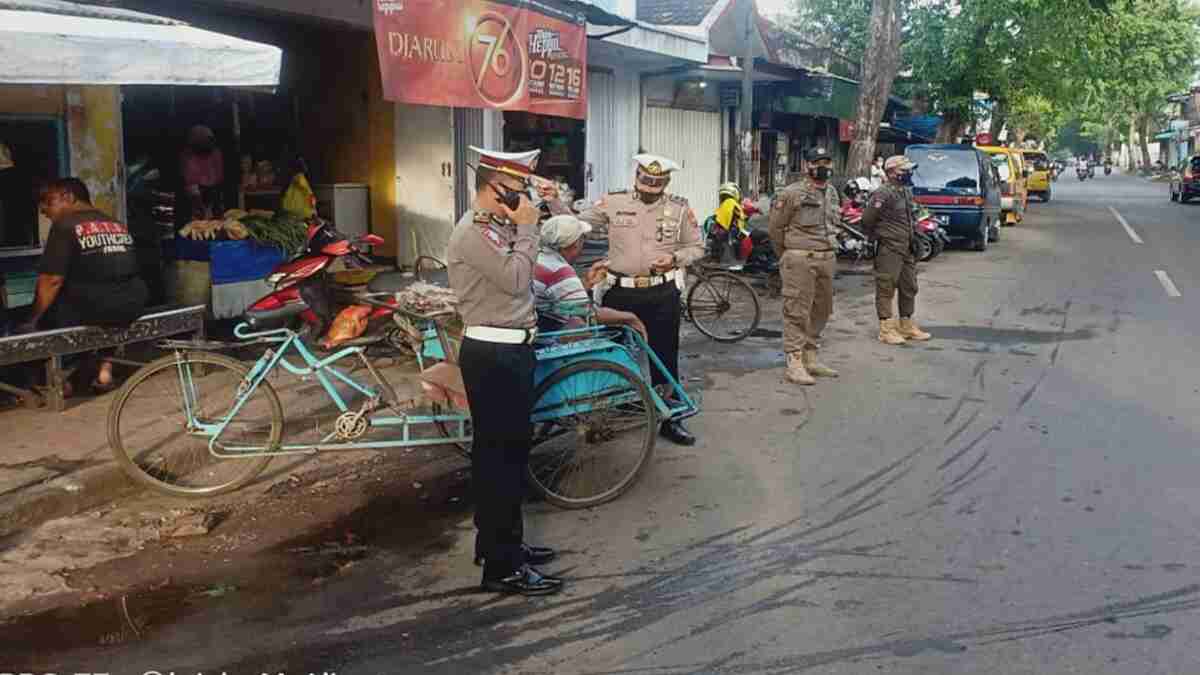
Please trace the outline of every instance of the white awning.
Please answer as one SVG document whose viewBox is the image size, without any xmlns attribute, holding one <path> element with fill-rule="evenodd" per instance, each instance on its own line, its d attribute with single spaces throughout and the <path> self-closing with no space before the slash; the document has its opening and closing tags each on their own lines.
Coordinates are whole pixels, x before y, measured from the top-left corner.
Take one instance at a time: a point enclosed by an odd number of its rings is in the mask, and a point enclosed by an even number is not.
<svg viewBox="0 0 1200 675">
<path fill-rule="evenodd" d="M 198 29 L 174 20 L 140 13 L 54 0 L 0 0 L 0 83 L 37 84 L 158 84 L 261 87 L 278 86 L 283 52 L 276 47 Z"/>
</svg>

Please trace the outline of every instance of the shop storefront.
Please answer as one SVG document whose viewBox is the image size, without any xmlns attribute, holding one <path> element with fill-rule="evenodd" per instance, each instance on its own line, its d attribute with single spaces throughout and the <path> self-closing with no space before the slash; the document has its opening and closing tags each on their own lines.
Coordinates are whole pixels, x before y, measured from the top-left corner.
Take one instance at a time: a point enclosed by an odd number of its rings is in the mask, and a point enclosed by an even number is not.
<svg viewBox="0 0 1200 675">
<path fill-rule="evenodd" d="M 0 11 L 0 107 L 0 139 L 12 160 L 8 168 L 0 170 L 0 209 L 5 215 L 0 221 L 0 269 L 4 274 L 3 304 L 11 308 L 31 303 L 33 273 L 50 225 L 37 215 L 37 188 L 55 177 L 72 175 L 84 180 L 97 207 L 122 219 L 128 218 L 121 87 L 130 84 L 161 84 L 272 87 L 277 83 L 282 53 L 276 48 L 191 27 L 170 19 L 112 8 L 58 3 L 48 10 L 46 4 L 12 1 Z"/>
</svg>

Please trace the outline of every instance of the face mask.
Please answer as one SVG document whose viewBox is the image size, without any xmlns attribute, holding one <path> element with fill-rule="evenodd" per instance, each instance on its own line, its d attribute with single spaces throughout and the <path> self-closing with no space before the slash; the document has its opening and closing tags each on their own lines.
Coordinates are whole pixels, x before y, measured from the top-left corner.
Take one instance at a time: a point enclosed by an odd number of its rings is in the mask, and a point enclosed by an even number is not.
<svg viewBox="0 0 1200 675">
<path fill-rule="evenodd" d="M 498 188 L 493 184 L 488 185 L 496 194 L 499 201 L 511 210 L 515 211 L 519 206 L 521 198 L 525 193 L 521 191 L 513 190 L 503 186 Z"/>
<path fill-rule="evenodd" d="M 819 166 L 810 170 L 810 176 L 819 181 L 826 181 L 832 176 L 832 169 L 829 167 Z"/>
<path fill-rule="evenodd" d="M 907 186 L 911 186 L 913 182 L 913 178 L 911 173 L 907 172 L 904 172 L 897 175 L 897 182 L 901 185 Z"/>
</svg>

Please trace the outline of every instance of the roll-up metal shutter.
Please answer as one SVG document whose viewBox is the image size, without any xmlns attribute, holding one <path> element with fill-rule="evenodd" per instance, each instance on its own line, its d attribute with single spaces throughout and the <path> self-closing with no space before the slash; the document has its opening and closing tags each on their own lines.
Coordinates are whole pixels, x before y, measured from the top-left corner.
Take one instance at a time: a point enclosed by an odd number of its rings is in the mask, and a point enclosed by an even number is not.
<svg viewBox="0 0 1200 675">
<path fill-rule="evenodd" d="M 716 209 L 717 188 L 720 184 L 720 150 L 721 116 L 719 112 L 708 112 L 659 107 L 648 107 L 645 112 L 643 146 L 646 152 L 663 156 L 679 163 L 682 169 L 674 174 L 667 192 L 687 198 L 700 221 Z"/>
<path fill-rule="evenodd" d="M 467 168 L 467 162 L 477 163 L 478 157 L 468 150 L 468 146 L 482 147 L 484 143 L 483 114 L 482 109 L 464 108 L 453 108 L 454 147 L 455 215 L 454 221 L 457 222 L 472 205 L 474 197 L 474 172 Z"/>
</svg>

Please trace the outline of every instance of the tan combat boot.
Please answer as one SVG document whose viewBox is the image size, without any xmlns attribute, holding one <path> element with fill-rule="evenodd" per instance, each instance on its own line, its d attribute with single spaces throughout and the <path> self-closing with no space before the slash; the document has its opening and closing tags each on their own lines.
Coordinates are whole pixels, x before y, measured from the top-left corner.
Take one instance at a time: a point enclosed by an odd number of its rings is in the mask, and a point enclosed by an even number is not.
<svg viewBox="0 0 1200 675">
<path fill-rule="evenodd" d="M 925 341 L 931 339 L 932 335 L 924 331 L 910 318 L 909 319 L 901 318 L 899 321 L 898 332 L 901 336 L 909 340 L 920 341 Z"/>
<path fill-rule="evenodd" d="M 802 352 L 792 352 L 787 354 L 787 358 L 786 379 L 792 383 L 804 385 L 815 385 L 815 379 L 806 371 Z"/>
<path fill-rule="evenodd" d="M 906 339 L 899 333 L 896 319 L 886 319 L 880 320 L 879 341 L 890 345 L 902 345 L 906 343 Z"/>
<path fill-rule="evenodd" d="M 816 349 L 805 349 L 802 354 L 803 356 L 803 364 L 808 374 L 815 377 L 828 377 L 835 378 L 839 376 L 838 371 L 821 363 L 818 359 L 818 353 Z"/>
</svg>

